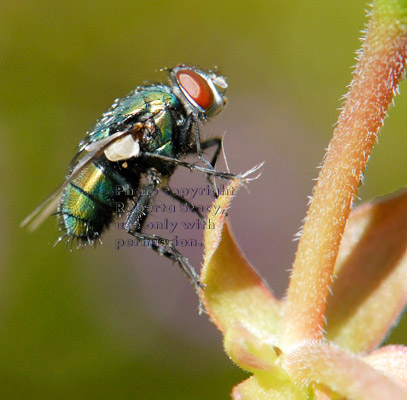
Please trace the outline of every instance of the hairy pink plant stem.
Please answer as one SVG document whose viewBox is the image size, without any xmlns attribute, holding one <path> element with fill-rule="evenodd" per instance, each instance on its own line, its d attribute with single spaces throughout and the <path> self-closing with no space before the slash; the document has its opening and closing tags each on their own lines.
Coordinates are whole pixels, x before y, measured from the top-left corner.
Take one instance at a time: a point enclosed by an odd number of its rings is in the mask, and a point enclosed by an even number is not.
<svg viewBox="0 0 407 400">
<path fill-rule="evenodd" d="M 407 13 L 405 3 L 394 0 L 380 0 L 375 2 L 364 44 L 361 51 L 359 63 L 356 70 L 343 108 L 315 187 L 296 255 L 286 301 L 281 347 L 289 347 L 302 340 L 322 338 L 326 300 L 341 239 L 359 183 L 386 113 L 406 64 L 407 46 Z"/>
</svg>

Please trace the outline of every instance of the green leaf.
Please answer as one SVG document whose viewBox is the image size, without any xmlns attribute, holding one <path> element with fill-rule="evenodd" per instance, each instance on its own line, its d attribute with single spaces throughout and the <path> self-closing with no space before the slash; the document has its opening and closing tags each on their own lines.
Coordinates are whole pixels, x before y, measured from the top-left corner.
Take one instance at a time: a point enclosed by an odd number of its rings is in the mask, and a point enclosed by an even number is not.
<svg viewBox="0 0 407 400">
<path fill-rule="evenodd" d="M 277 335 L 281 311 L 281 304 L 273 295 L 267 286 L 246 259 L 236 243 L 228 225 L 225 221 L 226 212 L 220 214 L 219 210 L 227 210 L 231 200 L 241 183 L 235 179 L 228 187 L 227 194 L 220 196 L 214 204 L 208 218 L 215 224 L 215 229 L 206 229 L 205 234 L 205 255 L 201 275 L 201 282 L 206 286 L 202 293 L 202 300 L 212 320 L 222 332 L 226 332 L 237 321 L 249 329 L 269 335 Z"/>
<path fill-rule="evenodd" d="M 343 348 L 356 352 L 366 352 L 373 349 L 383 341 L 389 330 L 397 320 L 406 305 L 407 297 L 407 191 L 403 191 L 394 196 L 382 199 L 359 207 L 351 213 L 342 241 L 335 268 L 336 277 L 332 285 L 332 295 L 328 298 L 326 314 L 327 320 L 327 337 Z"/>
</svg>

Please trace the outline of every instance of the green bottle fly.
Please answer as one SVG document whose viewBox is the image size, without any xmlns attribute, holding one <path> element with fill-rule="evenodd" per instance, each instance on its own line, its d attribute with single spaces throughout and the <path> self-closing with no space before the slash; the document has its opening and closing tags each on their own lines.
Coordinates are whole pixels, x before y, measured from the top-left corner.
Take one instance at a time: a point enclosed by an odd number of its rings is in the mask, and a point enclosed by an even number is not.
<svg viewBox="0 0 407 400">
<path fill-rule="evenodd" d="M 78 152 L 71 163 L 69 173 L 65 182 L 31 214 L 23 221 L 23 225 L 30 223 L 33 230 L 56 209 L 62 233 L 58 241 L 66 238 L 70 241 L 76 239 L 83 244 L 95 243 L 118 214 L 117 204 L 133 202 L 134 206 L 127 214 L 124 228 L 138 240 L 150 240 L 153 249 L 177 262 L 195 286 L 199 288 L 199 280 L 188 260 L 179 253 L 170 240 L 142 232 L 143 225 L 148 215 L 146 211 L 151 206 L 158 189 L 183 203 L 193 206 L 173 193 L 167 185 L 169 179 L 178 165 L 200 170 L 208 175 L 229 179 L 237 175 L 218 172 L 214 168 L 221 146 L 221 138 L 215 138 L 202 141 L 200 135 L 200 124 L 223 109 L 226 101 L 223 93 L 227 87 L 225 79 L 211 72 L 205 72 L 192 66 L 181 65 L 169 70 L 170 84 L 156 84 L 138 87 L 126 97 L 117 99 L 80 144 Z M 199 167 L 181 160 L 188 154 L 196 154 L 206 167 Z M 202 152 L 211 147 L 216 147 L 211 162 L 205 159 Z"/>
</svg>

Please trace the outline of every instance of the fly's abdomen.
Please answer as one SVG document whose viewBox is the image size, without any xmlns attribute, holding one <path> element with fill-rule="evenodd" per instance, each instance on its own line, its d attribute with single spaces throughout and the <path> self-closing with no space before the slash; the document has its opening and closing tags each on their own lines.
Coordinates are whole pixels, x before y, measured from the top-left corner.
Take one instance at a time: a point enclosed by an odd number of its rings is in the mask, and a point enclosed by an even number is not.
<svg viewBox="0 0 407 400">
<path fill-rule="evenodd" d="M 115 193 L 116 189 L 111 179 L 107 175 L 105 170 L 101 167 L 94 163 L 88 166 L 65 188 L 58 208 L 58 212 L 62 226 L 68 236 L 72 236 L 88 242 L 98 238 L 103 230 L 112 220 L 115 209 Z"/>
</svg>

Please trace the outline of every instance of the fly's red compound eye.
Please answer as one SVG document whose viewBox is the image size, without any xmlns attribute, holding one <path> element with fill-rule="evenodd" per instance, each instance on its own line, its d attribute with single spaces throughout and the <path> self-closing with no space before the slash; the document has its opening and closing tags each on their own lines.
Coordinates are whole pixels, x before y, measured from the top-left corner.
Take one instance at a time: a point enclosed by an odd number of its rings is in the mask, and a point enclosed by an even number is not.
<svg viewBox="0 0 407 400">
<path fill-rule="evenodd" d="M 179 84 L 184 93 L 188 95 L 199 107 L 206 111 L 212 107 L 214 103 L 214 96 L 213 91 L 205 79 L 199 74 L 189 69 L 182 69 L 176 72 L 176 77 Z"/>
</svg>

